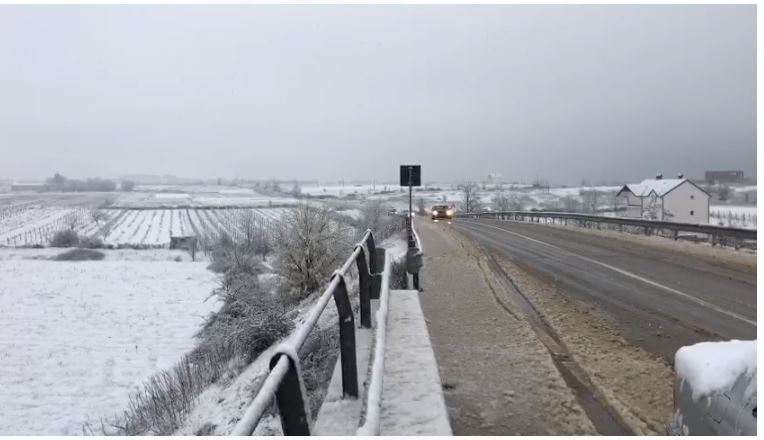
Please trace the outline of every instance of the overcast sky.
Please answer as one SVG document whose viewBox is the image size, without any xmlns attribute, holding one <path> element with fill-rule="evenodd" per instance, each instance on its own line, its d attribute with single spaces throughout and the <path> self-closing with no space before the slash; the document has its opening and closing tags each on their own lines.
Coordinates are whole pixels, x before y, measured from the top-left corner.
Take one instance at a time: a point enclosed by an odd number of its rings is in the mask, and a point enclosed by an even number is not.
<svg viewBox="0 0 764 440">
<path fill-rule="evenodd" d="M 555 183 L 634 181 L 662 172 L 700 177 L 705 169 L 741 169 L 754 177 L 756 170 L 756 6 L 249 6 L 0 6 L 0 178 L 44 177 L 58 171 L 70 177 L 114 177 L 136 173 L 169 174 L 188 177 L 313 178 L 328 180 L 372 178 L 395 181 L 400 163 L 422 163 L 424 180 L 481 178 L 495 171 L 512 180 L 546 178 Z"/>
</svg>

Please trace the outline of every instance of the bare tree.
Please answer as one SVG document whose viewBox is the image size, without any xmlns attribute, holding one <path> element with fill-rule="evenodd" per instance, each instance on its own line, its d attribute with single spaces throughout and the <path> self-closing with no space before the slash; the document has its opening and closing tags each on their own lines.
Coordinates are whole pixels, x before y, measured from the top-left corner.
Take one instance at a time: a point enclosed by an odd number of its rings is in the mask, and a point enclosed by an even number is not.
<svg viewBox="0 0 764 440">
<path fill-rule="evenodd" d="M 581 210 L 581 205 L 582 205 L 581 201 L 577 198 L 569 195 L 562 198 L 563 207 L 566 212 L 577 212 Z"/>
<path fill-rule="evenodd" d="M 249 210 L 244 210 L 237 215 L 235 223 L 239 231 L 241 231 L 241 244 L 245 249 L 258 255 L 262 255 L 264 260 L 271 249 L 269 237 L 269 225 L 257 214 L 253 211 Z"/>
<path fill-rule="evenodd" d="M 373 199 L 368 201 L 362 206 L 360 230 L 363 231 L 369 229 L 376 234 L 382 229 L 383 218 L 385 209 L 380 199 Z"/>
<path fill-rule="evenodd" d="M 659 214 L 661 210 L 661 206 L 655 194 L 653 192 L 648 199 L 647 203 L 643 212 L 643 217 L 649 219 L 655 220 L 659 218 Z"/>
<path fill-rule="evenodd" d="M 299 198 L 301 195 L 302 191 L 300 186 L 296 183 L 295 183 L 291 191 L 291 195 L 295 197 L 295 198 Z"/>
<path fill-rule="evenodd" d="M 498 211 L 510 211 L 510 199 L 505 194 L 499 193 L 493 196 L 492 201 L 494 208 Z"/>
<path fill-rule="evenodd" d="M 508 204 L 509 210 L 514 211 L 520 211 L 524 209 L 524 206 L 522 202 L 518 196 L 514 194 L 511 194 L 508 198 Z"/>
<path fill-rule="evenodd" d="M 480 199 L 478 195 L 478 185 L 473 182 L 468 182 L 457 187 L 461 192 L 461 209 L 466 212 L 478 212 L 480 209 Z"/>
<path fill-rule="evenodd" d="M 344 251 L 349 249 L 351 235 L 347 228 L 332 220 L 331 210 L 326 207 L 314 207 L 306 203 L 302 203 L 285 214 L 275 231 L 276 269 L 284 281 L 283 285 L 287 293 L 294 298 L 303 298 L 316 291 L 328 281 L 329 277 L 342 261 Z"/>
<path fill-rule="evenodd" d="M 100 210 L 92 210 L 90 213 L 91 218 L 98 226 L 100 223 L 100 221 L 105 220 L 107 217 L 106 213 Z"/>
<path fill-rule="evenodd" d="M 582 203 L 584 212 L 592 213 L 597 211 L 599 204 L 599 192 L 595 190 L 591 189 L 583 189 L 579 192 L 582 199 Z"/>
</svg>

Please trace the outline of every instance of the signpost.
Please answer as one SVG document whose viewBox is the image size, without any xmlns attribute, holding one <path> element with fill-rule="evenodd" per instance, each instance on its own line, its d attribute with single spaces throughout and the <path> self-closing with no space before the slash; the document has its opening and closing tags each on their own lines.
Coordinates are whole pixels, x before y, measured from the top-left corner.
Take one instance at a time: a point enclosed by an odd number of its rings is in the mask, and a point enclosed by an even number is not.
<svg viewBox="0 0 764 440">
<path fill-rule="evenodd" d="M 412 191 L 414 186 L 421 186 L 421 165 L 400 165 L 400 186 L 409 186 L 409 206 L 408 215 L 406 221 L 408 235 L 409 247 L 415 247 L 411 224 L 413 215 Z"/>
<path fill-rule="evenodd" d="M 408 239 L 407 266 L 408 270 L 413 276 L 413 284 L 415 289 L 419 289 L 419 284 L 418 269 L 421 264 L 421 253 L 416 247 L 416 243 L 413 232 L 413 207 L 412 198 L 414 186 L 421 186 L 421 165 L 400 165 L 400 187 L 409 186 L 409 206 L 408 215 L 406 219 L 406 223 Z"/>
</svg>

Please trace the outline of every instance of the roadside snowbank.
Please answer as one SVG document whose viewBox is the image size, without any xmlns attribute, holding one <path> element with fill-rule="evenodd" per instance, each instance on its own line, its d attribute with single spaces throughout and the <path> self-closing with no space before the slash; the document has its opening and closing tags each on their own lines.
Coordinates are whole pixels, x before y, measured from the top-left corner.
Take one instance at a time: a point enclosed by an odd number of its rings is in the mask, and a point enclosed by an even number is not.
<svg viewBox="0 0 764 440">
<path fill-rule="evenodd" d="M 675 369 L 680 378 L 687 381 L 691 386 L 693 391 L 692 398 L 696 401 L 702 397 L 713 393 L 731 388 L 735 381 L 741 374 L 756 372 L 757 357 L 756 340 L 750 341 L 731 340 L 723 342 L 704 342 L 680 348 L 675 355 Z M 756 390 L 754 381 L 752 389 L 746 390 L 746 395 Z"/>
</svg>

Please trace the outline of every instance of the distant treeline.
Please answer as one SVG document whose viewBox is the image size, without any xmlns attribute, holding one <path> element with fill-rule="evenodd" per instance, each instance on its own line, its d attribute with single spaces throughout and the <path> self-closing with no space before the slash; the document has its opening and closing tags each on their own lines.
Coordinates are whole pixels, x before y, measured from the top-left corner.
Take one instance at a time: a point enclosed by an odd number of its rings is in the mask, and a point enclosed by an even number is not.
<svg viewBox="0 0 764 440">
<path fill-rule="evenodd" d="M 54 176 L 46 179 L 46 184 L 47 189 L 52 191 L 73 192 L 88 192 L 92 191 L 105 192 L 116 191 L 118 187 L 117 183 L 110 179 L 94 178 L 89 178 L 85 180 L 75 179 L 70 179 L 57 173 Z M 134 187 L 134 181 L 125 180 L 120 183 L 119 187 L 124 191 L 131 191 Z"/>
</svg>

